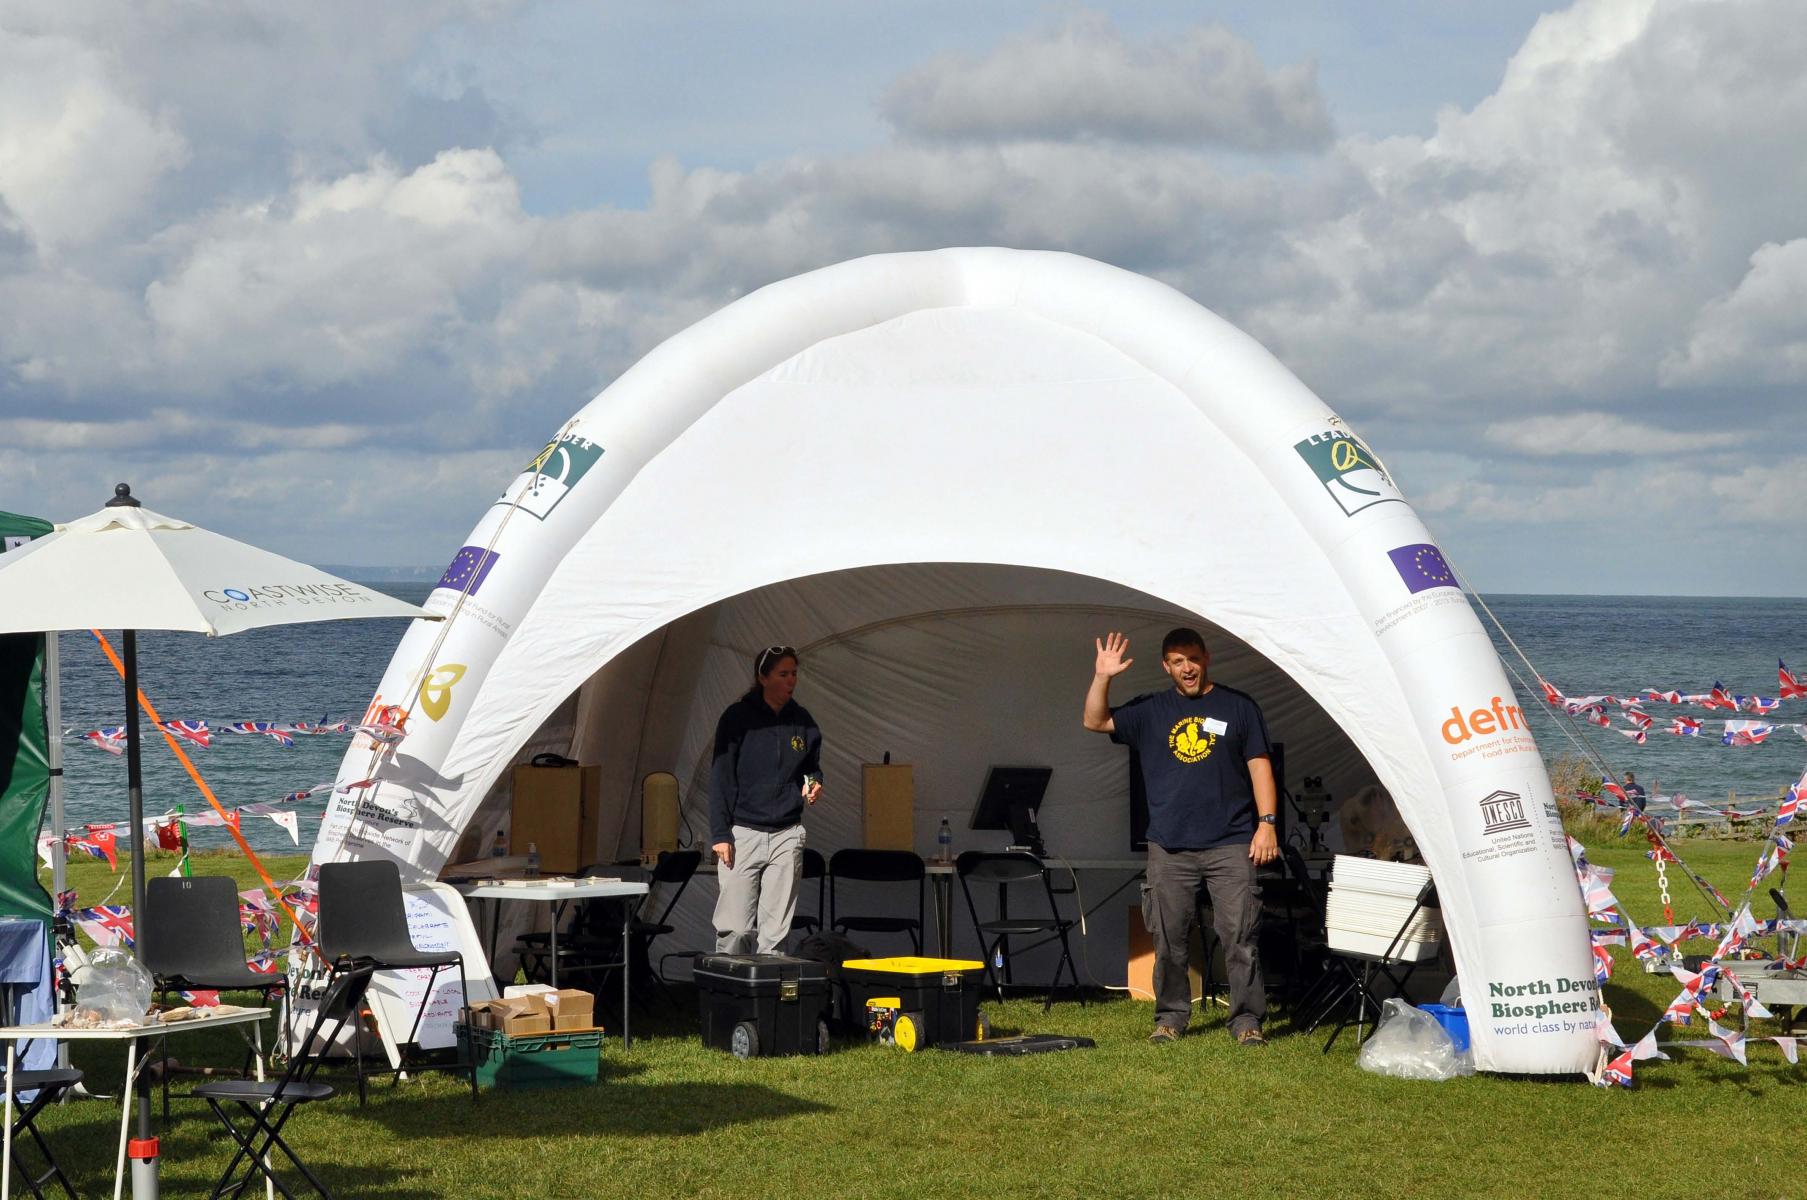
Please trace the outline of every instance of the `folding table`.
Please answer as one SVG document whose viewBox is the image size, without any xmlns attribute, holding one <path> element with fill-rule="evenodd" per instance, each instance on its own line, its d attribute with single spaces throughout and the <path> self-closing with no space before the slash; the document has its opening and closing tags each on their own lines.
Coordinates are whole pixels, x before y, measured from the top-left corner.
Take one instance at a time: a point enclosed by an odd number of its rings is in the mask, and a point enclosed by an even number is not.
<svg viewBox="0 0 1807 1200">
<path fill-rule="evenodd" d="M 649 891 L 649 885 L 643 881 L 596 879 L 579 879 L 568 882 L 551 881 L 515 883 L 461 883 L 452 885 L 467 899 L 485 899 L 498 902 L 491 924 L 489 959 L 493 964 L 500 921 L 499 902 L 507 900 L 543 902 L 553 904 L 550 941 L 550 964 L 552 987 L 558 987 L 558 926 L 567 902 L 579 899 L 644 897 Z M 622 926 L 622 1020 L 623 1048 L 631 1047 L 629 956 L 629 943 L 633 906 L 624 903 Z"/>
<path fill-rule="evenodd" d="M 0 1039 L 6 1042 L 7 1095 L 4 1106 L 4 1145 L 0 1155 L 0 1196 L 10 1195 L 12 1159 L 12 1098 L 10 1081 L 17 1066 L 17 1042 L 45 1039 L 59 1041 L 126 1041 L 128 1050 L 113 1200 L 119 1200 L 122 1193 L 133 1100 L 142 1066 L 139 1060 L 139 1044 L 147 1038 L 159 1038 L 202 1029 L 249 1025 L 255 1053 L 256 1079 L 263 1080 L 263 1057 L 260 1025 L 255 1024 L 269 1016 L 267 1008 L 246 1008 L 211 1016 L 203 1015 L 184 1021 L 131 1026 L 117 1029 L 60 1027 L 44 1024 L 0 1026 Z M 148 1094 L 139 1098 L 141 1103 L 150 1103 Z"/>
</svg>

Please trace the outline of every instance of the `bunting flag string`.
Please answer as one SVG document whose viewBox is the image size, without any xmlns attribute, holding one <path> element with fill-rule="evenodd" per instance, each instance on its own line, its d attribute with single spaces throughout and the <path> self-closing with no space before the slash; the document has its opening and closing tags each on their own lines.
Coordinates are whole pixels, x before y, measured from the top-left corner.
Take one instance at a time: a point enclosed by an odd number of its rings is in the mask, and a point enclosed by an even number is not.
<svg viewBox="0 0 1807 1200">
<path fill-rule="evenodd" d="M 1710 1039 L 1669 1041 L 1662 1045 L 1704 1048 L 1745 1066 L 1750 1041 L 1774 1041 L 1791 1064 L 1797 1062 L 1797 1041 L 1794 1037 L 1753 1038 L 1719 1024 L 1725 1008 L 1713 1009 L 1707 999 L 1722 980 L 1730 1002 L 1742 1004 L 1747 1019 L 1772 1015 L 1748 982 L 1769 972 L 1798 970 L 1807 965 L 1807 953 L 1795 959 L 1745 959 L 1740 956 L 1752 938 L 1807 932 L 1807 919 L 1758 920 L 1751 911 L 1751 896 L 1769 874 L 1785 868 L 1793 840 L 1781 831 L 1792 823 L 1807 795 L 1807 770 L 1778 803 L 1773 824 L 1741 900 L 1734 907 L 1714 888 L 1711 893 L 1730 912 L 1730 920 L 1703 925 L 1691 920 L 1684 926 L 1639 927 L 1629 920 L 1610 888 L 1612 873 L 1587 862 L 1584 846 L 1573 838 L 1567 839 L 1578 882 L 1591 918 L 1613 927 L 1589 931 L 1596 981 L 1603 985 L 1612 975 L 1611 945 L 1629 945 L 1635 957 L 1649 962 L 1662 961 L 1657 941 L 1673 950 L 1683 941 L 1712 937 L 1715 948 L 1697 971 L 1669 960 L 1669 970 L 1681 988 L 1649 1031 L 1630 1047 L 1618 1036 L 1604 1007 L 1595 1029 L 1602 1046 L 1599 1062 L 1588 1078 L 1598 1086 L 1632 1087 L 1637 1060 L 1668 1057 L 1657 1047 L 1656 1034 L 1664 1025 L 1691 1026 L 1698 1015 L 1704 1020 Z M 1629 805 L 1622 833 L 1635 821 L 1644 821 L 1660 869 L 1666 859 L 1686 867 L 1663 843 L 1650 818 Z M 1622 789 L 1609 788 L 1623 802 Z"/>
<path fill-rule="evenodd" d="M 274 803 L 258 803 L 231 810 L 224 816 L 214 812 L 187 814 L 174 811 L 145 819 L 143 829 L 146 844 L 162 850 L 179 851 L 182 847 L 183 828 L 240 827 L 243 815 L 261 816 L 270 821 L 289 836 L 293 844 L 299 846 L 299 820 L 323 820 L 324 813 L 301 813 L 278 806 L 296 804 L 316 796 L 368 786 L 369 780 L 335 789 L 334 784 L 324 783 L 286 794 Z M 64 830 L 62 836 L 67 855 L 82 854 L 107 861 L 111 869 L 118 870 L 119 832 L 126 822 L 89 823 Z M 37 839 L 37 853 L 46 867 L 50 866 L 52 848 L 57 838 L 55 832 L 44 832 Z"/>
<path fill-rule="evenodd" d="M 1683 794 L 1650 796 L 1646 800 L 1646 807 L 1642 810 L 1628 801 L 1615 796 L 1623 790 L 1609 781 L 1603 784 L 1603 794 L 1576 792 L 1571 795 L 1573 799 L 1607 811 L 1637 813 L 1643 811 L 1648 819 L 1661 822 L 1663 817 L 1649 814 L 1648 809 L 1651 805 L 1674 807 L 1676 820 L 1717 816 L 1729 821 L 1768 820 L 1773 813 L 1766 807 L 1724 807 L 1691 800 Z"/>
<path fill-rule="evenodd" d="M 130 906 L 110 904 L 81 907 L 75 889 L 58 894 L 56 917 L 81 932 L 99 947 L 133 947 L 135 940 L 134 918 Z M 273 975 L 281 972 L 288 950 L 274 943 L 280 928 L 280 915 L 275 903 L 262 889 L 240 891 L 240 921 L 245 933 L 257 935 L 262 947 L 247 957 L 247 966 L 256 973 Z M 314 903 L 312 884 L 297 880 L 279 885 L 283 899 L 296 901 L 299 909 L 308 911 L 310 926 Z M 218 992 L 199 991 L 181 993 L 192 1004 L 203 1007 L 218 1003 Z"/>
<path fill-rule="evenodd" d="M 214 723 L 204 720 L 168 720 L 160 723 L 159 728 L 191 745 L 206 749 L 213 747 L 215 732 L 267 737 L 286 747 L 294 747 L 296 736 L 320 736 L 336 734 L 367 733 L 378 741 L 387 741 L 395 732 L 395 727 L 378 713 L 368 728 L 348 720 L 330 720 L 323 716 L 318 722 L 296 721 L 245 720 Z M 115 756 L 124 752 L 125 734 L 123 726 L 106 726 L 78 734 L 73 728 L 61 731 L 62 739 L 84 741 L 97 748 Z"/>
<path fill-rule="evenodd" d="M 1778 712 L 1786 701 L 1807 700 L 1807 688 L 1778 660 L 1779 696 L 1731 694 L 1717 681 L 1708 693 L 1690 693 L 1649 688 L 1622 696 L 1610 693 L 1568 696 L 1550 682 L 1539 677 L 1546 701 L 1553 707 L 1598 726 L 1618 732 L 1637 745 L 1646 745 L 1651 734 L 1701 738 L 1707 725 L 1700 718 L 1680 715 L 1658 718 L 1645 709 L 1653 704 L 1684 705 L 1763 717 Z M 1777 732 L 1791 732 L 1807 739 L 1807 722 L 1770 722 L 1738 718 L 1718 723 L 1720 744 L 1738 748 L 1760 745 Z M 1630 727 L 1623 729 L 1613 722 L 1615 714 Z"/>
</svg>

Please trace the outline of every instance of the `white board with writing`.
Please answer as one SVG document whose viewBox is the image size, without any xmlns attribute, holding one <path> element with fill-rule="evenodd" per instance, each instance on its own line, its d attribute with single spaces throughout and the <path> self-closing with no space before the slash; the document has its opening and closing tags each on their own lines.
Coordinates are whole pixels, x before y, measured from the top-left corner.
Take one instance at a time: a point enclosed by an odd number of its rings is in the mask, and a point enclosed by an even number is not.
<svg viewBox="0 0 1807 1200">
<path fill-rule="evenodd" d="M 471 920 L 466 900 L 447 884 L 435 883 L 403 888 L 411 939 L 420 951 L 458 950 L 463 954 L 471 1002 L 498 997 L 482 943 Z M 402 1043 L 408 1039 L 432 974 L 428 968 L 406 971 L 381 971 L 374 976 L 368 995 L 391 1066 L 400 1066 Z M 450 1047 L 456 1044 L 455 1024 L 462 998 L 459 976 L 455 968 L 441 969 L 413 1043 L 428 1050 Z"/>
</svg>

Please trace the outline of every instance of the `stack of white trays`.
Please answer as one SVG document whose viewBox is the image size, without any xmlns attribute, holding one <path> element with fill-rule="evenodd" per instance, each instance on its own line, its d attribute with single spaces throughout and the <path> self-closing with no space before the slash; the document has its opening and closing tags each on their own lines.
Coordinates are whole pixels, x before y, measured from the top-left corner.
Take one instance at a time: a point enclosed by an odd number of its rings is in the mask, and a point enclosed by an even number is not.
<svg viewBox="0 0 1807 1200">
<path fill-rule="evenodd" d="M 1327 944 L 1331 950 L 1379 957 L 1386 953 L 1410 914 L 1411 923 L 1389 956 L 1395 961 L 1420 962 L 1436 956 L 1443 935 L 1439 911 L 1433 908 L 1421 908 L 1412 916 L 1417 896 L 1430 877 L 1427 866 L 1336 855 L 1326 909 Z"/>
</svg>

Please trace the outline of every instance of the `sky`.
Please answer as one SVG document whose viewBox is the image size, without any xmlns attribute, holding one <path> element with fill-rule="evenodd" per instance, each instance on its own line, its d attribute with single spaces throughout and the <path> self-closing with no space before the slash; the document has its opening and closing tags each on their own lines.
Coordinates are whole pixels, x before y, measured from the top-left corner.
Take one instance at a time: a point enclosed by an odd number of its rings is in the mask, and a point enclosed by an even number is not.
<svg viewBox="0 0 1807 1200">
<path fill-rule="evenodd" d="M 1457 567 L 1483 592 L 1807 595 L 1807 544 L 1797 514 L 1807 455 L 1807 27 L 1797 0 L 1583 0 L 1565 9 L 1502 1 L 1086 4 L 681 0 L 659 3 L 40 2 L 0 1 L 0 508 L 63 520 L 94 511 L 124 479 L 150 507 L 309 561 L 380 566 L 443 565 L 498 491 L 564 420 L 662 339 L 763 284 L 864 254 L 971 244 L 1072 251 L 1161 279 L 1255 335 L 1373 446 Z"/>
</svg>

